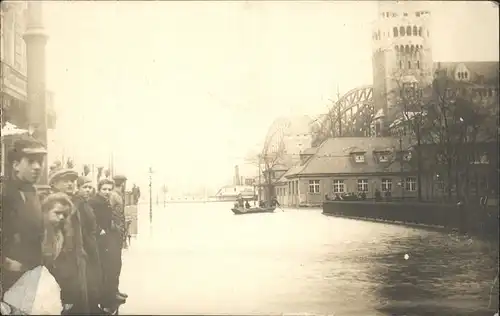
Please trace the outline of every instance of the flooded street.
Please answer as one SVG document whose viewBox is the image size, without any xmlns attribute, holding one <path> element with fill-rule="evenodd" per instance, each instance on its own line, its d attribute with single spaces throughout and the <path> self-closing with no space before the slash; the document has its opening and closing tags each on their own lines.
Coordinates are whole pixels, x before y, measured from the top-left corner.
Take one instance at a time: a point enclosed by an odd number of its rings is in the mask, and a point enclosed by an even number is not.
<svg viewBox="0 0 500 316">
<path fill-rule="evenodd" d="M 164 210 L 163 206 L 154 209 L 153 226 L 149 226 L 149 206 L 141 205 L 139 211 L 139 235 L 124 254 L 121 289 L 129 294 L 128 302 L 120 308 L 120 314 L 249 314 L 314 313 L 338 315 L 494 315 L 488 310 L 490 287 L 497 273 L 497 246 L 484 241 L 459 237 L 440 232 L 324 216 L 320 210 L 278 210 L 273 214 L 233 215 L 230 210 L 231 203 L 200 203 L 196 204 L 168 204 Z M 498 297 L 494 294 L 493 305 L 498 307 Z"/>
</svg>

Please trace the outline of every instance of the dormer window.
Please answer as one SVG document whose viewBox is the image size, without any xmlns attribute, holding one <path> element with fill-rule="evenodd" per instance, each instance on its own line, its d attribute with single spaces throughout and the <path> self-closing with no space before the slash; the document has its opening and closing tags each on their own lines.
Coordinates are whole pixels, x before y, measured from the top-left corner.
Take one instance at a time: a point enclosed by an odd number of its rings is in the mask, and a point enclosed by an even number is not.
<svg viewBox="0 0 500 316">
<path fill-rule="evenodd" d="M 358 163 L 363 163 L 365 162 L 365 158 L 364 154 L 355 154 L 355 162 Z"/>
<path fill-rule="evenodd" d="M 389 160 L 389 158 L 387 154 L 383 153 L 379 155 L 379 162 L 388 162 Z"/>
</svg>

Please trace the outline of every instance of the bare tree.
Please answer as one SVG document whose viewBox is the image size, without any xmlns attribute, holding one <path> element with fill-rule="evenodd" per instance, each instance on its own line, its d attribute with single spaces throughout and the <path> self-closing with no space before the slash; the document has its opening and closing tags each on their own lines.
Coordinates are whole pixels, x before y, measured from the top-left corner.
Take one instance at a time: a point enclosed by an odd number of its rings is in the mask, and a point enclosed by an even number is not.
<svg viewBox="0 0 500 316">
<path fill-rule="evenodd" d="M 496 138 L 498 126 L 498 97 L 493 98 L 483 91 L 477 90 L 468 83 L 455 80 L 449 77 L 445 71 L 437 71 L 431 86 L 424 86 L 416 81 L 412 82 L 407 80 L 402 76 L 394 75 L 397 88 L 391 95 L 397 124 L 393 128 L 398 130 L 399 134 L 410 136 L 416 144 L 416 168 L 418 172 L 418 195 L 421 200 L 421 177 L 424 161 L 421 145 L 432 145 L 434 159 L 432 165 L 438 175 L 442 172 L 446 175 L 444 178 L 448 199 L 452 198 L 454 187 L 458 198 L 468 199 L 469 173 L 470 165 L 477 157 L 480 144 Z"/>
<path fill-rule="evenodd" d="M 264 182 L 266 186 L 268 198 L 274 195 L 274 188 L 275 184 L 274 173 L 275 167 L 284 162 L 285 145 L 283 139 L 283 135 L 281 134 L 279 128 L 270 135 L 270 136 L 266 138 L 262 151 L 258 158 L 259 164 L 259 169 L 262 165 L 263 168 L 262 173 L 264 176 Z M 260 192 L 260 186 L 259 188 L 259 194 Z"/>
<path fill-rule="evenodd" d="M 415 143 L 414 150 L 416 154 L 412 160 L 413 166 L 417 172 L 417 195 L 418 201 L 422 201 L 422 177 L 423 165 L 422 144 L 426 142 L 433 142 L 433 139 L 426 139 L 427 136 L 432 135 L 432 130 L 435 126 L 428 120 L 429 108 L 432 107 L 432 87 L 424 85 L 420 82 L 411 77 L 407 77 L 401 72 L 396 71 L 393 75 L 393 79 L 396 85 L 396 89 L 389 92 L 389 102 L 393 104 L 391 113 L 388 113 L 394 120 L 389 127 L 392 135 L 403 137 L 407 137 L 410 141 Z M 400 157 L 399 161 L 403 164 L 404 160 Z"/>
<path fill-rule="evenodd" d="M 458 198 L 468 200 L 469 196 L 469 184 L 470 166 L 477 157 L 480 144 L 492 138 L 493 122 L 488 119 L 492 106 L 499 103 L 491 98 L 484 98 L 487 96 L 481 90 L 477 90 L 466 83 L 454 80 L 448 76 L 445 71 L 438 71 L 433 83 L 433 88 L 435 104 L 435 112 L 432 117 L 436 126 L 438 145 L 438 160 L 446 165 L 447 195 L 451 199 L 454 187 Z"/>
<path fill-rule="evenodd" d="M 335 137 L 339 137 L 341 132 L 341 109 L 335 106 L 337 102 L 329 99 L 330 103 L 327 107 L 327 112 L 321 115 L 312 122 L 311 132 L 314 135 L 312 143 L 312 147 L 316 147 L 329 138 Z"/>
</svg>

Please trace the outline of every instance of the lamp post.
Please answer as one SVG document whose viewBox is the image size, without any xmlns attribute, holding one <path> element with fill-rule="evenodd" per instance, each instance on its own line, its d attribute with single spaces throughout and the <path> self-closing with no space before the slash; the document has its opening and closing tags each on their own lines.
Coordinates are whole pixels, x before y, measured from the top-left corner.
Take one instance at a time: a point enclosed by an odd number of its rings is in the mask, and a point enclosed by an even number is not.
<svg viewBox="0 0 500 316">
<path fill-rule="evenodd" d="M 150 225 L 150 229 L 152 228 L 153 210 L 153 204 L 152 199 L 153 201 L 152 194 L 152 176 L 153 172 L 152 167 L 149 167 L 149 207 L 149 215 Z"/>
<path fill-rule="evenodd" d="M 26 31 L 23 36 L 26 46 L 27 70 L 27 85 L 28 107 L 28 118 L 30 134 L 31 134 L 40 141 L 47 145 L 47 121 L 46 98 L 46 72 L 45 68 L 46 64 L 45 49 L 48 38 L 45 32 L 43 24 L 42 1 L 28 1 L 27 8 Z M 42 168 L 40 180 L 40 184 L 47 184 L 48 178 L 48 167 L 46 162 Z"/>
<path fill-rule="evenodd" d="M 261 159 L 262 155 L 260 153 L 258 156 L 258 171 L 259 175 L 258 186 L 258 199 L 260 202 L 261 198 Z"/>
</svg>

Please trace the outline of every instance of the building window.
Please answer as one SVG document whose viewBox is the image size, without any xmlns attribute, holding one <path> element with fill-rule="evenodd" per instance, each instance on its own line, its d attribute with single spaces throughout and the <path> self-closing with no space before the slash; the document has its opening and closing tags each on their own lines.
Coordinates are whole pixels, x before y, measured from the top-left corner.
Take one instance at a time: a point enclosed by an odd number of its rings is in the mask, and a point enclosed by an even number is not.
<svg viewBox="0 0 500 316">
<path fill-rule="evenodd" d="M 320 180 L 309 180 L 309 193 L 320 193 Z"/>
<path fill-rule="evenodd" d="M 413 36 L 417 36 L 418 34 L 418 30 L 417 26 L 413 26 Z"/>
<path fill-rule="evenodd" d="M 405 12 L 404 11 L 403 16 L 408 16 L 408 14 L 409 13 Z"/>
<path fill-rule="evenodd" d="M 399 68 L 402 69 L 402 62 L 400 59 L 399 64 Z"/>
<path fill-rule="evenodd" d="M 365 156 L 361 154 L 356 154 L 355 157 L 355 162 L 360 163 L 366 162 L 365 161 Z"/>
<path fill-rule="evenodd" d="M 379 156 L 379 162 L 388 162 L 389 160 L 388 156 L 386 154 L 382 154 L 380 155 Z"/>
<path fill-rule="evenodd" d="M 411 69 L 411 61 L 408 61 L 408 69 Z"/>
<path fill-rule="evenodd" d="M 357 182 L 357 188 L 358 192 L 367 192 L 368 190 L 368 180 L 366 179 L 358 179 Z"/>
<path fill-rule="evenodd" d="M 418 31 L 418 35 L 421 36 L 422 36 L 422 27 L 419 27 Z"/>
<path fill-rule="evenodd" d="M 333 192 L 336 193 L 344 193 L 344 181 L 342 180 L 334 180 L 333 183 Z"/>
<path fill-rule="evenodd" d="M 470 164 L 489 164 L 489 161 L 487 153 L 482 153 L 484 154 L 477 155 L 477 154 L 473 156 L 470 160 Z"/>
<path fill-rule="evenodd" d="M 400 35 L 401 36 L 405 36 L 405 28 L 402 26 L 401 26 L 399 31 Z"/>
<path fill-rule="evenodd" d="M 412 31 L 411 26 L 407 26 L 406 31 L 407 36 L 411 36 L 412 35 Z"/>
<path fill-rule="evenodd" d="M 382 179 L 382 184 L 381 188 L 383 192 L 391 192 L 392 190 L 392 180 L 390 179 Z"/>
<path fill-rule="evenodd" d="M 393 35 L 394 37 L 398 37 L 398 31 L 397 27 L 393 27 Z"/>
<path fill-rule="evenodd" d="M 419 69 L 420 69 L 420 63 L 417 59 L 416 64 L 416 68 Z"/>
<path fill-rule="evenodd" d="M 488 185 L 488 178 L 485 176 L 479 176 L 479 182 L 478 184 L 479 190 L 483 190 L 481 191 L 487 190 L 489 186 Z"/>
<path fill-rule="evenodd" d="M 415 177 L 407 177 L 405 183 L 405 190 L 408 191 L 412 192 L 416 191 L 417 181 Z"/>
</svg>

